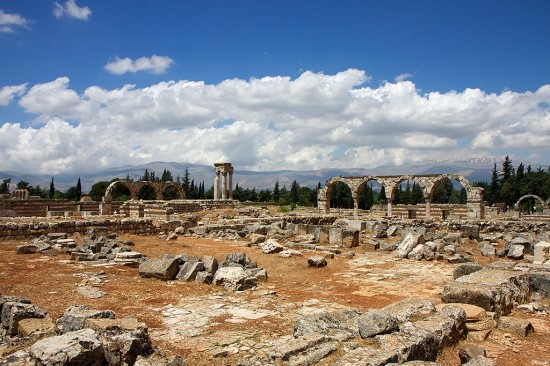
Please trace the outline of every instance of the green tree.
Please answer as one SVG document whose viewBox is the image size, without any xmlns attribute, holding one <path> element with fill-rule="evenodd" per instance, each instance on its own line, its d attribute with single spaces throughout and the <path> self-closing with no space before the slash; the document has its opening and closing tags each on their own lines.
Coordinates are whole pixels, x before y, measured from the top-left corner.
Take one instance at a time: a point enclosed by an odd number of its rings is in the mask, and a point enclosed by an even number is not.
<svg viewBox="0 0 550 366">
<path fill-rule="evenodd" d="M 56 190 L 55 189 L 54 181 L 53 176 L 50 183 L 49 192 L 49 197 L 50 199 L 54 199 Z"/>
<path fill-rule="evenodd" d="M 76 187 L 76 201 L 80 201 L 82 195 L 82 191 L 81 180 L 79 176 Z"/>
<path fill-rule="evenodd" d="M 9 184 L 11 183 L 11 179 L 4 179 L 0 185 L 0 194 L 9 194 Z"/>
<path fill-rule="evenodd" d="M 418 184 L 414 183 L 413 184 L 411 195 L 411 203 L 414 205 L 418 204 L 423 203 L 425 202 L 424 193 L 422 189 Z"/>
<path fill-rule="evenodd" d="M 110 184 L 112 182 L 104 181 L 100 181 L 93 184 L 88 194 L 92 199 L 93 200 L 97 202 L 101 201 L 105 194 L 107 188 Z"/>
<path fill-rule="evenodd" d="M 190 182 L 191 184 L 190 174 L 188 168 L 186 167 L 182 181 L 182 187 L 187 195 L 190 190 Z"/>
<path fill-rule="evenodd" d="M 278 179 L 275 183 L 274 189 L 273 191 L 272 198 L 274 202 L 279 202 L 280 196 L 279 184 Z"/>
<path fill-rule="evenodd" d="M 298 203 L 300 199 L 299 195 L 300 191 L 300 187 L 298 183 L 294 180 L 291 186 L 290 195 L 290 203 L 296 204 Z"/>
<path fill-rule="evenodd" d="M 162 174 L 161 179 L 162 182 L 166 182 L 173 181 L 173 177 L 170 171 L 165 168 Z"/>
</svg>

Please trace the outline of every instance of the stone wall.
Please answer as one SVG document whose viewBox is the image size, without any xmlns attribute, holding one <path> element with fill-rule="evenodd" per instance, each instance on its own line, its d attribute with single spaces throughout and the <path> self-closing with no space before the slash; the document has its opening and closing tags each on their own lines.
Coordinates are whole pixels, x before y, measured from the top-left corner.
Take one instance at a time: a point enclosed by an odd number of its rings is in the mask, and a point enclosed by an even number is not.
<svg viewBox="0 0 550 366">
<path fill-rule="evenodd" d="M 435 219 L 469 219 L 468 214 L 469 211 L 467 205 L 437 204 L 431 204 L 431 217 Z M 426 219 L 426 206 L 422 203 L 417 205 L 394 205 L 392 210 L 393 216 L 402 218 L 417 219 Z"/>
<path fill-rule="evenodd" d="M 146 235 L 158 234 L 161 229 L 160 224 L 155 224 L 153 220 L 149 219 L 137 219 L 123 218 L 121 219 L 78 220 L 44 221 L 38 221 L 28 222 L 16 221 L 4 223 L 0 223 L 0 240 L 21 239 L 32 238 L 49 233 L 62 232 L 70 234 L 77 233 L 86 234 L 89 228 L 98 227 L 106 227 L 108 232 L 124 233 Z"/>
</svg>

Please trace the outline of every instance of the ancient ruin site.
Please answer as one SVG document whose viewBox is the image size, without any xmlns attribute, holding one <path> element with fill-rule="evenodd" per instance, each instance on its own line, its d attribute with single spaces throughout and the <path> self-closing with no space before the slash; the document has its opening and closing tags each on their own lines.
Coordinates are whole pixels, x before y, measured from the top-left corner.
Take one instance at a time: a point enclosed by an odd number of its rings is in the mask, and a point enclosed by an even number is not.
<svg viewBox="0 0 550 366">
<path fill-rule="evenodd" d="M 176 182 L 114 181 L 106 190 L 101 203 L 85 197 L 78 201 L 32 198 L 23 190 L 16 190 L 0 200 L 0 365 L 244 365 L 449 365 L 550 365 L 550 201 L 530 193 L 513 204 L 515 208 L 534 199 L 539 211 L 504 210 L 486 203 L 483 188 L 473 186 L 465 177 L 455 174 L 336 177 L 328 180 L 317 193 L 317 207 L 296 206 L 284 211 L 281 206 L 233 200 L 233 165 L 221 162 L 213 167 L 214 199 L 186 199 L 186 192 Z M 460 183 L 466 195 L 466 204 L 443 204 L 432 202 L 437 185 L 445 179 Z M 411 181 L 422 189 L 425 200 L 422 204 L 400 204 L 393 200 L 402 183 Z M 361 209 L 360 195 L 373 181 L 380 185 L 387 198 L 386 204 Z M 342 184 L 350 189 L 354 208 L 331 208 L 331 193 Z M 157 200 L 140 200 L 137 193 L 146 186 L 155 192 Z M 127 190 L 131 199 L 117 202 L 112 195 L 118 186 Z M 163 200 L 163 192 L 171 187 L 177 191 L 177 199 Z"/>
</svg>

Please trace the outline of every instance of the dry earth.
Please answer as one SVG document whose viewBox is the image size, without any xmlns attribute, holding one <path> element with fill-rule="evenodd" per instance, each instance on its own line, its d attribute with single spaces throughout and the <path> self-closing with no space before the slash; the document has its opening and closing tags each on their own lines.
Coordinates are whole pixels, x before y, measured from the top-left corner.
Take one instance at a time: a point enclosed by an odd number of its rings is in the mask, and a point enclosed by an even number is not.
<svg viewBox="0 0 550 366">
<path fill-rule="evenodd" d="M 237 360 L 257 354 L 270 345 L 285 341 L 292 333 L 294 321 L 301 315 L 326 309 L 356 307 L 363 310 L 382 307 L 410 296 L 428 298 L 439 304 L 439 296 L 445 284 L 452 281 L 452 265 L 444 262 L 419 262 L 405 259 L 400 260 L 387 253 L 356 248 L 355 257 L 349 258 L 339 255 L 329 260 L 326 268 L 312 269 L 307 267 L 307 257 L 315 252 L 303 251 L 304 257 L 282 258 L 275 254 L 267 255 L 256 248 L 240 247 L 239 243 L 182 237 L 170 242 L 154 237 L 125 236 L 121 239 L 132 239 L 135 243 L 134 249 L 151 258 L 160 257 L 164 254 L 214 255 L 221 263 L 228 253 L 244 252 L 269 272 L 269 280 L 260 284 L 256 289 L 237 293 L 227 292 L 220 287 L 201 284 L 140 278 L 137 268 L 117 266 L 99 266 L 84 262 L 70 262 L 68 256 L 15 255 L 15 247 L 22 242 L 0 242 L 0 294 L 24 296 L 46 311 L 56 320 L 69 305 L 84 304 L 96 309 L 110 309 L 116 312 L 117 317 L 134 316 L 147 324 L 155 345 L 173 353 L 185 355 L 190 365 L 233 365 Z M 488 356 L 496 359 L 498 365 L 550 365 L 550 317 L 516 312 L 512 315 L 529 319 L 535 327 L 535 333 L 526 337 L 496 329 L 482 345 L 487 349 Z M 439 360 L 443 365 L 459 365 L 457 347 L 444 351 Z M 92 287 L 104 293 L 102 297 L 94 299 L 84 296 L 80 291 Z M 323 361 L 323 365 L 331 364 L 338 357 L 338 353 Z"/>
</svg>

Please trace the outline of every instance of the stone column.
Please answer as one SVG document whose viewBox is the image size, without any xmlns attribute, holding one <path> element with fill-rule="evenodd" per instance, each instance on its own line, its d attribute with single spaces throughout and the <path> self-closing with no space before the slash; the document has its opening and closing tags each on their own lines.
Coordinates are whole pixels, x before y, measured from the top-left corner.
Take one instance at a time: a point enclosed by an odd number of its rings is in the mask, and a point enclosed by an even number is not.
<svg viewBox="0 0 550 366">
<path fill-rule="evenodd" d="M 219 200 L 219 176 L 220 172 L 216 169 L 215 175 L 214 186 L 214 200 Z"/>
<path fill-rule="evenodd" d="M 228 171 L 224 170 L 222 172 L 222 199 L 225 200 L 227 199 L 227 172 Z"/>
<path fill-rule="evenodd" d="M 354 203 L 354 217 L 357 218 L 358 218 L 359 214 L 359 195 L 357 194 L 353 194 L 352 196 Z"/>
<path fill-rule="evenodd" d="M 426 219 L 430 219 L 431 217 L 431 198 L 427 198 L 425 199 L 426 203 Z"/>
<path fill-rule="evenodd" d="M 232 167 L 229 172 L 229 199 L 233 199 L 233 184 L 232 180 L 233 174 L 234 169 Z"/>
<path fill-rule="evenodd" d="M 392 217 L 392 201 L 389 199 L 388 198 L 387 205 L 387 217 Z"/>
</svg>

